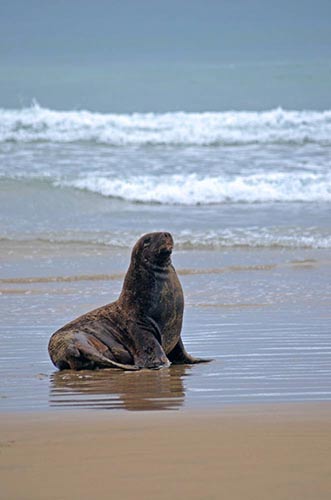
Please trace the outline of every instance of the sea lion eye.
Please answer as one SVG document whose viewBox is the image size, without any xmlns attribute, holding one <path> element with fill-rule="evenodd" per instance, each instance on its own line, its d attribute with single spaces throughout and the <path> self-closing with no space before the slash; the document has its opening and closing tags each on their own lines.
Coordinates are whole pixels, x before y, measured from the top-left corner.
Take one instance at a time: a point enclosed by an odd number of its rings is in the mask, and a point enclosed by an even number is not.
<svg viewBox="0 0 331 500">
<path fill-rule="evenodd" d="M 147 238 L 145 238 L 143 242 L 143 246 L 145 247 L 149 246 L 150 242 L 151 242 L 151 238 L 149 237 Z"/>
</svg>

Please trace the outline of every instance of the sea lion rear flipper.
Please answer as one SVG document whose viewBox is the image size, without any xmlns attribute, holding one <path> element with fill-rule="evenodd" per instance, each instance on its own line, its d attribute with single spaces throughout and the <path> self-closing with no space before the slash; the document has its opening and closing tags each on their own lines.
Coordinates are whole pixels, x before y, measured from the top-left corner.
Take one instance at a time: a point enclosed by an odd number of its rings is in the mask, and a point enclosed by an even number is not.
<svg viewBox="0 0 331 500">
<path fill-rule="evenodd" d="M 109 367 L 110 368 L 118 368 L 126 370 L 135 371 L 139 369 L 137 366 L 133 365 L 122 364 L 110 359 L 103 354 L 102 351 L 108 351 L 105 345 L 93 336 L 82 332 L 77 332 L 75 335 L 75 346 L 78 350 L 80 355 L 87 360 L 91 361 L 101 368 Z"/>
<path fill-rule="evenodd" d="M 174 364 L 191 364 L 204 363 L 212 361 L 212 359 L 209 359 L 195 358 L 186 352 L 181 337 L 178 342 L 171 352 L 169 353 L 168 354 L 168 359 Z"/>
</svg>

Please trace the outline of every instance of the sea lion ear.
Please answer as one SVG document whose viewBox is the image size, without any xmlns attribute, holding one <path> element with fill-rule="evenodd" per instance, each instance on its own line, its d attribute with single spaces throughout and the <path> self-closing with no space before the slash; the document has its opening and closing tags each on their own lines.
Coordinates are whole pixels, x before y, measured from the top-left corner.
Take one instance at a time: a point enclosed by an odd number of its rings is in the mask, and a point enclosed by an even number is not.
<svg viewBox="0 0 331 500">
<path fill-rule="evenodd" d="M 134 246 L 131 253 L 131 259 L 136 260 L 137 256 L 138 256 L 140 251 L 141 251 L 141 245 L 139 245 L 139 240 Z"/>
<path fill-rule="evenodd" d="M 147 247 L 150 244 L 145 244 L 145 240 L 147 240 L 147 235 L 144 239 L 144 237 L 142 237 L 137 241 L 132 250 L 131 256 L 131 260 L 134 262 L 140 261 L 143 255 L 143 249 Z"/>
</svg>

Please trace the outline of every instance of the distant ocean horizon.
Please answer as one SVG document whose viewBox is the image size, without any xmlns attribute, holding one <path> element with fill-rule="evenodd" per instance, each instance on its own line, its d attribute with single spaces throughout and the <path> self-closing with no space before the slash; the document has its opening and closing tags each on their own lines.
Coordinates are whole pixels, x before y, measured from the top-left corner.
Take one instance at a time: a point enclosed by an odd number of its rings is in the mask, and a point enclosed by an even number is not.
<svg viewBox="0 0 331 500">
<path fill-rule="evenodd" d="M 139 59 L 108 60 L 100 61 L 97 54 L 84 62 L 84 53 L 78 58 L 65 60 L 65 51 L 60 59 L 51 56 L 41 60 L 32 54 L 30 59 L 3 59 L 0 80 L 0 108 L 13 109 L 28 108 L 35 98 L 41 107 L 56 110 L 86 110 L 103 113 L 155 113 L 182 112 L 264 111 L 280 108 L 288 110 L 313 110 L 322 111 L 331 108 L 330 86 L 331 78 L 331 60 L 325 57 L 299 57 L 277 58 L 273 56 L 261 58 L 258 54 L 251 53 L 249 58 L 234 59 L 200 58 L 176 59 L 176 53 L 149 60 Z"/>
</svg>

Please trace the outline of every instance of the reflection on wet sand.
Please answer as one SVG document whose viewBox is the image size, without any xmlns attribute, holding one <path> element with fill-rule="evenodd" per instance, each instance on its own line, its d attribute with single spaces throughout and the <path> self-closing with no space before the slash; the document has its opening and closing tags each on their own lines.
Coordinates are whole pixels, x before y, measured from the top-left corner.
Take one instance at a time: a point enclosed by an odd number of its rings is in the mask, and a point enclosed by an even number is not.
<svg viewBox="0 0 331 500">
<path fill-rule="evenodd" d="M 133 411 L 142 410 L 172 410 L 180 408 L 184 401 L 185 395 L 183 379 L 188 373 L 190 366 L 183 366 L 177 365 L 168 369 L 156 370 L 142 370 L 138 372 L 124 372 L 119 370 L 107 369 L 96 371 L 83 371 L 77 372 L 69 371 L 55 372 L 50 379 L 50 407 L 105 409 L 124 409 Z"/>
</svg>

